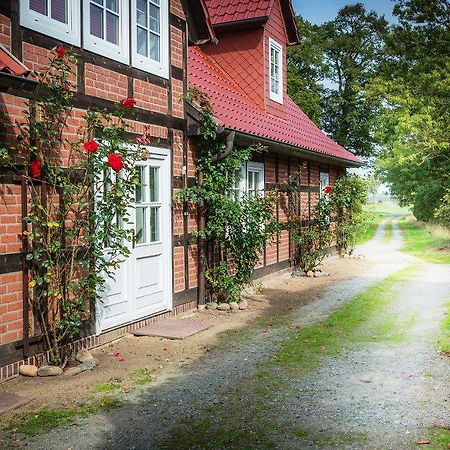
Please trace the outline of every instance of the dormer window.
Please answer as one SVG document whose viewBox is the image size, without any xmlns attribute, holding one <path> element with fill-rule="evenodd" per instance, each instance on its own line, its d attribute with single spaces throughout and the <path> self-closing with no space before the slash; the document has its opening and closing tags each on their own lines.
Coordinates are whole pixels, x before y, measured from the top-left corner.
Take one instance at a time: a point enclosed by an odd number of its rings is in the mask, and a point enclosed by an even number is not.
<svg viewBox="0 0 450 450">
<path fill-rule="evenodd" d="M 277 42 L 270 38 L 269 39 L 269 79 L 270 95 L 270 99 L 278 103 L 283 104 L 283 85 L 282 46 Z"/>
</svg>

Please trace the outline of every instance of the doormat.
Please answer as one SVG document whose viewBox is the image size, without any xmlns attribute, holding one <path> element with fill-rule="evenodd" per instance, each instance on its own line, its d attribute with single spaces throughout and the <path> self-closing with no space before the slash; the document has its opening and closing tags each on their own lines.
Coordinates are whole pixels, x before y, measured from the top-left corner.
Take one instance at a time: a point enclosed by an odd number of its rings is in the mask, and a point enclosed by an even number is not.
<svg viewBox="0 0 450 450">
<path fill-rule="evenodd" d="M 201 322 L 185 319 L 167 318 L 137 329 L 132 332 L 135 336 L 152 336 L 163 337 L 169 339 L 177 339 L 179 340 L 184 339 L 201 331 L 208 329 L 212 325 Z"/>
<path fill-rule="evenodd" d="M 29 402 L 32 398 L 25 397 L 10 393 L 0 392 L 0 414 L 16 408 Z"/>
</svg>

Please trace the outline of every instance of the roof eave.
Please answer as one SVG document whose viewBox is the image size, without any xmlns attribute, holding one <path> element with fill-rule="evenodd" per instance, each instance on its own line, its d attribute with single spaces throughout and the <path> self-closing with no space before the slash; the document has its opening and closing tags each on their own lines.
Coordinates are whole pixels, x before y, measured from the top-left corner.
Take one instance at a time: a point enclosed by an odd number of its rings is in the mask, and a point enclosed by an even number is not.
<svg viewBox="0 0 450 450">
<path fill-rule="evenodd" d="M 206 5 L 205 5 L 204 0 L 183 0 L 183 5 L 185 13 L 187 25 L 188 25 L 189 39 L 190 43 L 196 45 L 201 45 L 207 43 L 217 44 L 218 41 L 213 28 Z"/>
<path fill-rule="evenodd" d="M 215 30 L 219 32 L 222 31 L 233 31 L 246 30 L 263 26 L 268 22 L 269 16 L 265 15 L 266 16 L 255 17 L 247 19 L 231 21 L 226 22 L 216 23 L 213 26 Z"/>
<path fill-rule="evenodd" d="M 321 153 L 311 150 L 284 143 L 266 138 L 261 137 L 229 128 L 229 131 L 235 131 L 236 133 L 235 142 L 238 144 L 248 146 L 257 142 L 267 146 L 278 153 L 290 156 L 305 157 L 303 158 L 322 163 L 333 163 L 339 166 L 356 168 L 365 165 L 362 161 L 358 162 Z"/>
<path fill-rule="evenodd" d="M 33 91 L 37 88 L 38 84 L 37 80 L 25 78 L 21 76 L 11 74 L 4 72 L 0 72 L 0 92 L 6 92 L 10 89 L 18 89 L 26 91 Z"/>
<path fill-rule="evenodd" d="M 288 45 L 291 46 L 300 44 L 300 38 L 298 32 L 295 13 L 292 6 L 291 0 L 281 0 L 280 4 L 281 4 L 282 11 L 285 22 L 288 39 Z"/>
</svg>

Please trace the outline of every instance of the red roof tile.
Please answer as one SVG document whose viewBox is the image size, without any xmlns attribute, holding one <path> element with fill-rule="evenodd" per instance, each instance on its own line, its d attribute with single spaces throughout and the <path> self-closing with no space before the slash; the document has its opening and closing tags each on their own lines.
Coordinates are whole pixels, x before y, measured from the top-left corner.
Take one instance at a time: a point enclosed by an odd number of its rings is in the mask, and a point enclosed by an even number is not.
<svg viewBox="0 0 450 450">
<path fill-rule="evenodd" d="M 353 154 L 335 142 L 317 127 L 297 105 L 286 95 L 285 100 L 287 121 L 268 113 L 260 108 L 245 95 L 234 82 L 212 59 L 204 54 L 198 47 L 189 47 L 189 81 L 190 87 L 194 87 L 208 94 L 216 117 L 221 125 L 229 129 L 308 150 L 328 156 L 358 164 L 362 162 Z"/>
<path fill-rule="evenodd" d="M 20 76 L 26 76 L 29 74 L 30 70 L 14 57 L 10 52 L 0 45 L 0 72 L 5 72 L 13 75 Z"/>
<path fill-rule="evenodd" d="M 204 0 L 207 6 L 209 11 L 212 24 L 225 23 L 244 20 L 266 17 L 268 16 L 272 8 L 273 0 Z"/>
</svg>

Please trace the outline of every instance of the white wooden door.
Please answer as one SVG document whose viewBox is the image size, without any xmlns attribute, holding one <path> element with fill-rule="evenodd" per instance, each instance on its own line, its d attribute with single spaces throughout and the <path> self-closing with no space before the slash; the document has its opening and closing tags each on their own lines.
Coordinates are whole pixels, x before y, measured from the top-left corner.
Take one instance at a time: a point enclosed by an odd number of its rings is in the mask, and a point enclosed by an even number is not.
<svg viewBox="0 0 450 450">
<path fill-rule="evenodd" d="M 105 293 L 97 311 L 97 328 L 99 332 L 126 324 L 170 309 L 172 294 L 171 229 L 170 180 L 170 162 L 168 152 L 160 149 L 150 148 L 151 157 L 145 161 L 139 161 L 136 166 L 136 174 L 141 183 L 136 188 L 135 202 L 130 209 L 130 221 L 128 226 L 132 228 L 134 237 L 133 241 L 130 245 L 131 254 L 121 265 L 116 272 L 114 278 L 107 280 Z"/>
</svg>

